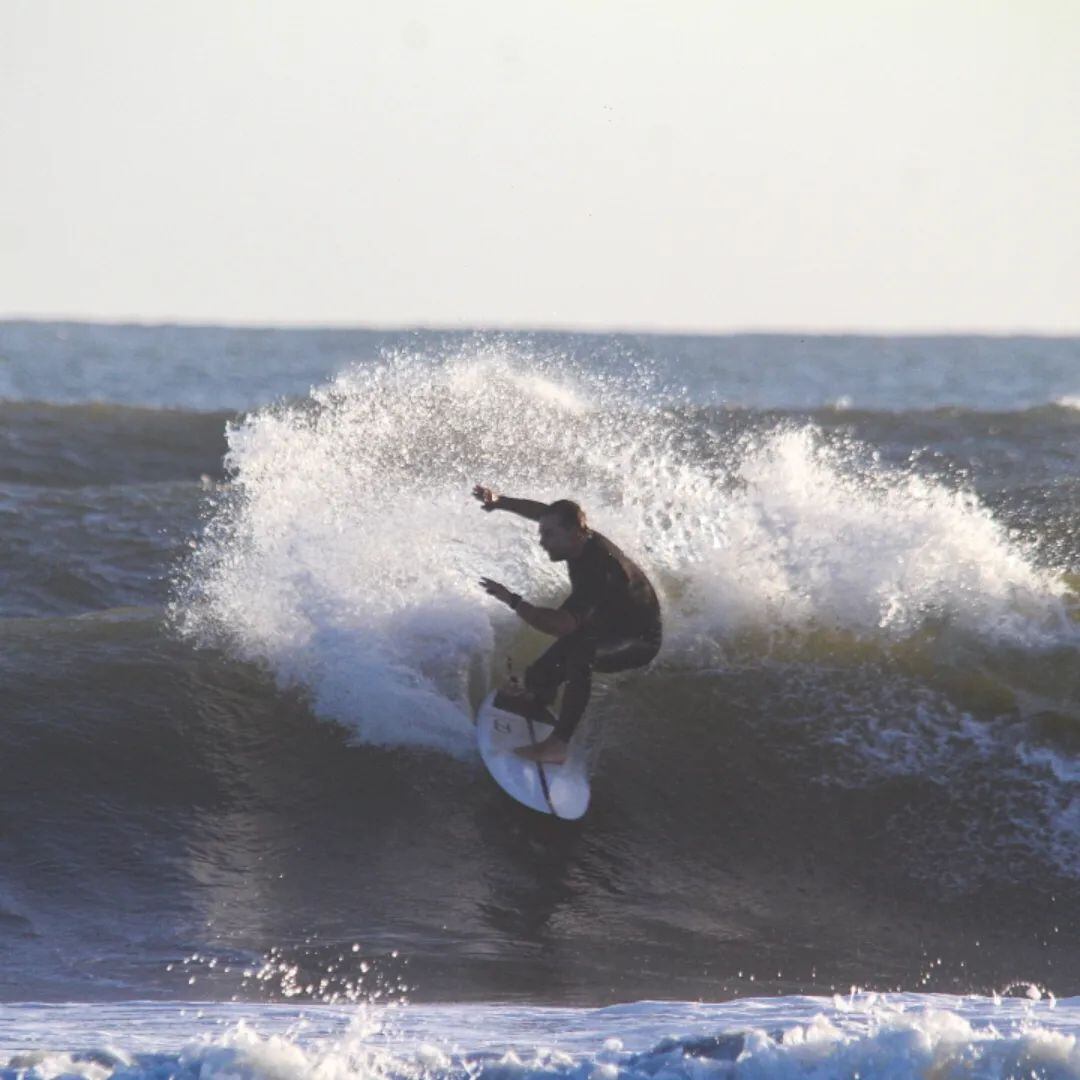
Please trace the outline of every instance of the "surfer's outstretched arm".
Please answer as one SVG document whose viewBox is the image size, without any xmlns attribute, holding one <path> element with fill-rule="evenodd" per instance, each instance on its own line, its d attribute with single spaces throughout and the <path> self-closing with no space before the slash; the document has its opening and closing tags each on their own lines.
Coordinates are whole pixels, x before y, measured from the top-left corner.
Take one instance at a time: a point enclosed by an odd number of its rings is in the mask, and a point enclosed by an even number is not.
<svg viewBox="0 0 1080 1080">
<path fill-rule="evenodd" d="M 476 485 L 473 490 L 474 497 L 481 502 L 484 511 L 505 510 L 534 521 L 538 521 L 548 511 L 548 504 L 534 500 L 515 498 L 504 495 L 495 494 L 491 489 L 481 485 Z"/>
</svg>

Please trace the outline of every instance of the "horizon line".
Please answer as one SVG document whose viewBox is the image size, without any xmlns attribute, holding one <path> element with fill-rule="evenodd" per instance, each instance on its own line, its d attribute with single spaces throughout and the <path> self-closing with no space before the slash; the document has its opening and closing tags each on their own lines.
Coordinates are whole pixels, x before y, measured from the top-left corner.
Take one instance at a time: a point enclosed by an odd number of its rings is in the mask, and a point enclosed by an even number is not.
<svg viewBox="0 0 1080 1080">
<path fill-rule="evenodd" d="M 939 337 L 1031 338 L 1080 338 L 1080 324 L 1074 329 L 1037 329 L 1026 327 L 987 328 L 924 326 L 899 328 L 871 326 L 821 327 L 790 325 L 766 327 L 750 325 L 719 327 L 572 324 L 480 322 L 476 323 L 402 322 L 368 322 L 293 320 L 275 322 L 241 318 L 231 319 L 143 316 L 98 316 L 0 313 L 0 325 L 14 323 L 58 324 L 106 327 L 265 330 L 353 331 L 400 334 L 416 333 L 491 334 L 574 334 L 596 336 L 710 337 L 861 337 L 894 338 Z"/>
</svg>

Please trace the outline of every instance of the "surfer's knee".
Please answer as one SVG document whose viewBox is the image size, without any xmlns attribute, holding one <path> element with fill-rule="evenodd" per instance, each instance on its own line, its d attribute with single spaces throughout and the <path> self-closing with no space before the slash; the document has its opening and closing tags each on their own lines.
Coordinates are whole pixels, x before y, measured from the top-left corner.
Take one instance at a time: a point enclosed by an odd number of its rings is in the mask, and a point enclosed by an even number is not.
<svg viewBox="0 0 1080 1080">
<path fill-rule="evenodd" d="M 538 661 L 525 670 L 523 679 L 526 690 L 530 691 L 538 702 L 542 704 L 549 704 L 554 697 L 559 681 L 549 667 Z"/>
<path fill-rule="evenodd" d="M 573 650 L 567 657 L 566 672 L 566 680 L 569 685 L 588 685 L 591 681 L 594 666 L 595 654 L 595 648 L 589 647 Z"/>
</svg>

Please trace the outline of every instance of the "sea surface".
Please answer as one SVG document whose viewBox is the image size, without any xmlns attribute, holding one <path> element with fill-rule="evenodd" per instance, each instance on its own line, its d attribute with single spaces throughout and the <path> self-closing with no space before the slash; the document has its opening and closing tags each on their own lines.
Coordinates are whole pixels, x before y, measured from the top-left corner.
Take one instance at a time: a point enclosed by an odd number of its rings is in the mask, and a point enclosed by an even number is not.
<svg viewBox="0 0 1080 1080">
<path fill-rule="evenodd" d="M 789 1076 L 1080 1077 L 1080 338 L 685 336 L 212 328 L 0 321 L 0 1078 L 370 1077 L 407 1080 L 617 1080 Z M 546 561 L 528 521 L 479 511 L 472 485 L 539 499 L 571 497 L 654 578 L 665 612 L 665 647 L 650 670 L 598 678 L 587 726 L 594 804 L 581 824 L 554 822 L 510 803 L 490 782 L 472 746 L 471 710 L 490 685 L 525 666 L 545 644 L 476 584 L 489 575 L 543 605 L 566 595 L 565 568 Z"/>
</svg>

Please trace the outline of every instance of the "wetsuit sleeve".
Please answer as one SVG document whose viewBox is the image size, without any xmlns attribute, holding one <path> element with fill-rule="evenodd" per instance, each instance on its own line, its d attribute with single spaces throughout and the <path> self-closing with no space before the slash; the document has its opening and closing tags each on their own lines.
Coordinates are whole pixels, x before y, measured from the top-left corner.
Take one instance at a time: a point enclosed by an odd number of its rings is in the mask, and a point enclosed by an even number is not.
<svg viewBox="0 0 1080 1080">
<path fill-rule="evenodd" d="M 495 505 L 496 509 L 510 512 L 537 522 L 548 510 L 548 504 L 532 500 L 516 498 L 500 495 Z"/>
</svg>

